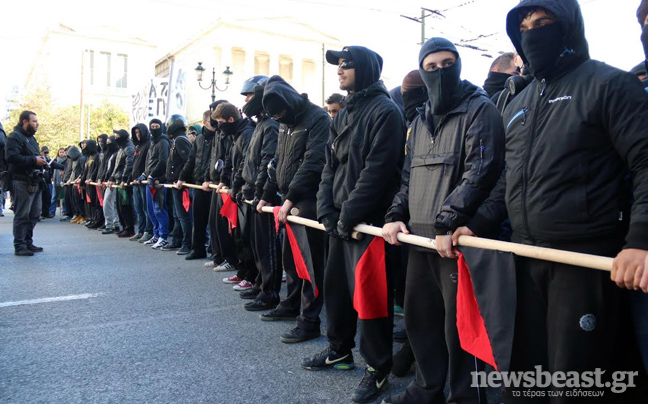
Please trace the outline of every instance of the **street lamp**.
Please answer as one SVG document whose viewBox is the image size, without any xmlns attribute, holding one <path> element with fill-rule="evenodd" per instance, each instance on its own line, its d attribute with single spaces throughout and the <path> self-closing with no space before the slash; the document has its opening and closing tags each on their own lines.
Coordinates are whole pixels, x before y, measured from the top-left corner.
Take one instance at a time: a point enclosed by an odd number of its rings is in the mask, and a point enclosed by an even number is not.
<svg viewBox="0 0 648 404">
<path fill-rule="evenodd" d="M 212 92 L 211 96 L 212 100 L 212 104 L 215 100 L 215 90 L 223 92 L 227 90 L 228 85 L 230 84 L 230 77 L 233 73 L 227 65 L 226 70 L 222 73 L 225 77 L 225 83 L 226 87 L 224 89 L 220 89 L 217 85 L 217 81 L 215 78 L 215 68 L 212 69 L 212 78 L 211 83 L 209 87 L 203 87 L 201 83 L 203 74 L 206 69 L 202 66 L 202 62 L 198 62 L 198 66 L 195 68 L 196 76 L 198 82 L 200 87 L 205 90 L 209 90 L 211 88 Z"/>
</svg>

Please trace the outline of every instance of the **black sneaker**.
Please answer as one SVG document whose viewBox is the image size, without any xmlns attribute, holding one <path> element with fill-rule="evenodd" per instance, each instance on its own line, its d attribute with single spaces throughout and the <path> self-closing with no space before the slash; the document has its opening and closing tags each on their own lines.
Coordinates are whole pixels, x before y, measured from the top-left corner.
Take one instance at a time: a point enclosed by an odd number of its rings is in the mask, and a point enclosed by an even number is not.
<svg viewBox="0 0 648 404">
<path fill-rule="evenodd" d="M 245 310 L 250 311 L 262 311 L 274 309 L 279 303 L 277 299 L 272 299 L 269 301 L 265 302 L 261 300 L 255 300 L 244 305 Z"/>
<path fill-rule="evenodd" d="M 362 380 L 356 389 L 352 397 L 353 402 L 365 403 L 373 401 L 385 391 L 388 389 L 388 380 L 387 375 L 383 375 L 372 367 L 367 367 Z"/>
<path fill-rule="evenodd" d="M 182 247 L 175 253 L 178 255 L 186 255 L 190 254 L 191 250 L 189 247 Z"/>
<path fill-rule="evenodd" d="M 266 321 L 278 321 L 291 320 L 295 320 L 299 313 L 293 314 L 295 313 L 290 313 L 277 309 L 264 313 L 259 316 L 261 320 Z"/>
<path fill-rule="evenodd" d="M 32 244 L 33 245 L 28 245 L 27 248 L 30 251 L 35 253 L 38 252 L 42 252 L 45 250 L 41 247 L 39 247 Z"/>
<path fill-rule="evenodd" d="M 408 340 L 406 329 L 401 329 L 403 330 L 394 331 L 393 334 L 393 340 L 394 342 L 403 343 L 407 342 Z"/>
<path fill-rule="evenodd" d="M 177 250 L 182 246 L 180 245 L 169 244 L 165 246 L 164 246 L 159 250 L 163 251 L 172 251 Z"/>
<path fill-rule="evenodd" d="M 96 229 L 99 231 L 104 231 L 106 228 L 106 226 L 102 224 L 103 225 L 101 225 Z"/>
<path fill-rule="evenodd" d="M 308 331 L 303 329 L 299 327 L 295 327 L 287 332 L 280 336 L 280 341 L 284 343 L 297 343 L 307 341 L 313 339 L 318 338 L 321 334 L 319 329 L 315 330 Z"/>
<path fill-rule="evenodd" d="M 256 298 L 260 292 L 260 291 L 261 290 L 252 288 L 245 291 L 242 291 L 239 295 L 240 298 L 245 299 L 256 299 Z"/>
<path fill-rule="evenodd" d="M 110 234 L 114 234 L 115 233 L 115 229 L 114 228 L 108 229 L 108 228 L 103 231 L 102 230 L 102 234 L 106 235 Z"/>
<path fill-rule="evenodd" d="M 393 357 L 392 374 L 398 377 L 402 377 L 408 374 L 413 365 L 415 361 L 415 358 L 410 344 L 407 342 L 395 353 Z"/>
<path fill-rule="evenodd" d="M 338 370 L 349 370 L 354 369 L 355 365 L 351 351 L 343 352 L 336 351 L 328 347 L 312 357 L 303 359 L 302 364 L 301 364 L 304 369 L 316 371 L 331 367 Z"/>
<path fill-rule="evenodd" d="M 203 253 L 201 254 L 194 251 L 192 251 L 184 257 L 186 258 L 184 259 L 188 260 L 201 259 L 206 257 L 206 253 Z"/>
<path fill-rule="evenodd" d="M 34 254 L 35 253 L 26 248 L 15 249 L 15 255 L 18 256 L 33 256 Z"/>
</svg>

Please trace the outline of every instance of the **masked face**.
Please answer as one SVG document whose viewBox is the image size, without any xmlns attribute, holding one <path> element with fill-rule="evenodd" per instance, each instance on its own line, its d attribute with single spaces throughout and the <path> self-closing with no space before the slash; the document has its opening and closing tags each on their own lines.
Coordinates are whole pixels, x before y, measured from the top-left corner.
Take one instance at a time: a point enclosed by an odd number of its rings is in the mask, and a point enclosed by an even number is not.
<svg viewBox="0 0 648 404">
<path fill-rule="evenodd" d="M 219 120 L 218 127 L 220 131 L 229 136 L 230 135 L 235 135 L 237 130 L 237 124 L 234 122 L 228 122 L 223 120 Z"/>
<path fill-rule="evenodd" d="M 420 87 L 408 91 L 402 94 L 402 97 L 405 110 L 405 114 L 408 122 L 412 122 L 417 115 L 417 108 L 423 106 L 428 99 L 427 91 L 425 87 Z"/>
<path fill-rule="evenodd" d="M 255 96 L 246 102 L 242 108 L 243 113 L 248 117 L 253 117 L 258 115 L 262 110 L 262 98 Z"/>
<path fill-rule="evenodd" d="M 521 35 L 521 47 L 528 62 L 529 70 L 535 77 L 543 79 L 547 77 L 550 72 L 556 65 L 564 48 L 564 34 L 561 24 L 555 23 L 524 31 Z"/>
<path fill-rule="evenodd" d="M 113 153 L 117 151 L 119 147 L 118 146 L 116 143 L 112 142 L 110 143 L 108 143 L 107 146 L 108 150 Z"/>
<path fill-rule="evenodd" d="M 427 55 L 421 64 L 419 71 L 426 86 L 432 109 L 433 115 L 444 115 L 457 105 L 460 100 L 461 90 L 461 59 L 456 57 L 455 53 L 448 51 L 441 51 Z"/>
</svg>

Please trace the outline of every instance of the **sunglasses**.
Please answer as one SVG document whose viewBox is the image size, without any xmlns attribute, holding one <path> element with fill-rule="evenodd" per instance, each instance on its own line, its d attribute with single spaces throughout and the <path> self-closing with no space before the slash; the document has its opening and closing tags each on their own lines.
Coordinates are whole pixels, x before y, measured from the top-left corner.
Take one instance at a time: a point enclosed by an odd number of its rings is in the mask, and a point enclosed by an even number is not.
<svg viewBox="0 0 648 404">
<path fill-rule="evenodd" d="M 197 135 L 197 132 L 194 130 L 190 131 L 189 130 L 189 134 L 195 136 Z"/>
<path fill-rule="evenodd" d="M 346 60 L 340 63 L 339 63 L 338 67 L 343 70 L 354 69 L 354 62 L 351 60 Z"/>
</svg>

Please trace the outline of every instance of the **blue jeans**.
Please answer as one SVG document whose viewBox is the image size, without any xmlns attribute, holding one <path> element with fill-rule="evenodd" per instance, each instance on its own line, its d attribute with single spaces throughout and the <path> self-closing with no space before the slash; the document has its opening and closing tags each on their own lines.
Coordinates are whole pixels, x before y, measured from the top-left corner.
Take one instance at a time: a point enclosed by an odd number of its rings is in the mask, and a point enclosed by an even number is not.
<svg viewBox="0 0 648 404">
<path fill-rule="evenodd" d="M 54 216 L 56 212 L 56 208 L 58 207 L 58 201 L 57 197 L 58 189 L 60 187 L 56 187 L 50 184 L 51 196 L 51 200 L 50 204 L 49 213 L 52 216 Z"/>
<path fill-rule="evenodd" d="M 133 187 L 133 202 L 135 214 L 137 218 L 137 233 L 141 233 L 148 232 L 149 234 L 153 234 L 153 224 L 150 218 L 148 213 L 147 200 L 147 185 L 137 185 Z"/>
<path fill-rule="evenodd" d="M 644 293 L 641 291 L 631 291 L 631 299 L 633 319 L 635 331 L 642 358 L 646 371 L 648 371 L 648 294 Z"/>
<path fill-rule="evenodd" d="M 147 210 L 153 226 L 153 236 L 167 240 L 169 231 L 169 218 L 166 206 L 166 189 L 164 188 L 157 189 L 155 197 L 153 195 L 150 187 L 147 186 L 146 200 L 147 202 Z"/>
</svg>

